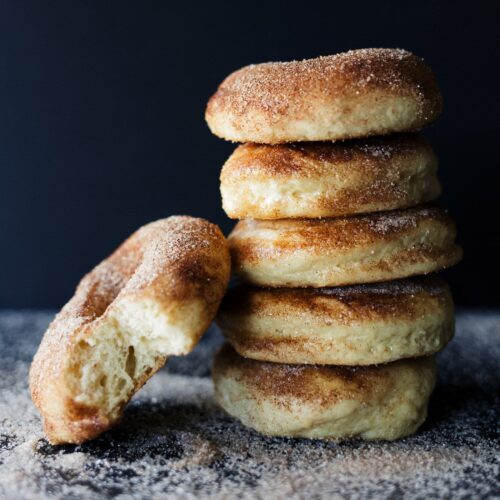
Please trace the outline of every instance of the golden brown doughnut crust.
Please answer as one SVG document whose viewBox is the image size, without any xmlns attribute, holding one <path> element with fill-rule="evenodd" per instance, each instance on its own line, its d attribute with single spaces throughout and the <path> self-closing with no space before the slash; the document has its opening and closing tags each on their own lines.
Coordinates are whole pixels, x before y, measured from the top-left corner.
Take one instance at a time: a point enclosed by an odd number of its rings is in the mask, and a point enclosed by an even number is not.
<svg viewBox="0 0 500 500">
<path fill-rule="evenodd" d="M 244 281 L 261 286 L 282 287 L 315 287 L 334 286 L 385 281 L 433 272 L 455 264 L 461 259 L 462 249 L 454 243 L 456 231 L 453 221 L 443 209 L 431 206 L 426 206 L 347 217 L 321 219 L 242 220 L 238 222 L 228 238 L 234 270 Z"/>
<path fill-rule="evenodd" d="M 206 119 L 212 132 L 219 137 L 236 142 L 252 142 L 272 144 L 287 142 L 336 140 L 417 130 L 436 119 L 440 113 L 442 105 L 441 95 L 432 71 L 421 59 L 407 51 L 399 49 L 360 49 L 334 55 L 299 61 L 267 63 L 247 66 L 233 73 L 226 78 L 209 101 L 206 112 Z"/>
<path fill-rule="evenodd" d="M 92 438 L 109 428 L 119 417 L 127 401 L 165 361 L 170 354 L 185 354 L 193 348 L 214 317 L 227 285 L 230 272 L 230 257 L 225 239 L 218 227 L 203 219 L 181 216 L 174 216 L 142 226 L 112 254 L 81 280 L 74 295 L 53 320 L 43 338 L 30 370 L 30 387 L 33 401 L 43 415 L 46 435 L 52 443 L 79 443 Z M 137 336 L 144 345 L 144 341 L 156 342 L 147 360 L 150 366 L 144 373 L 136 373 L 126 380 L 131 386 L 118 406 L 107 410 L 102 407 L 106 401 L 99 406 L 80 402 L 92 399 L 93 394 L 86 394 L 81 381 L 83 374 L 80 364 L 86 361 L 85 356 L 77 358 L 77 353 L 84 352 L 89 358 L 110 331 L 112 340 Z M 111 363 L 98 358 L 96 367 L 89 372 L 97 371 L 102 363 Z"/>
<path fill-rule="evenodd" d="M 297 143 L 282 145 L 243 144 L 238 147 L 224 165 L 220 176 L 223 207 L 229 217 L 237 219 L 271 219 L 307 217 L 311 218 L 336 216 L 389 210 L 414 206 L 437 198 L 440 193 L 440 186 L 436 175 L 437 159 L 429 143 L 422 136 L 411 134 L 397 134 L 392 136 L 362 139 L 332 143 Z"/>
<path fill-rule="evenodd" d="M 332 439 L 336 440 L 357 437 L 369 440 L 385 439 L 390 440 L 400 438 L 415 432 L 425 419 L 427 412 L 427 403 L 435 383 L 435 361 L 432 356 L 398 361 L 382 365 L 358 367 L 278 364 L 247 359 L 238 355 L 227 343 L 215 357 L 212 374 L 216 399 L 223 409 L 247 426 L 267 435 Z"/>
<path fill-rule="evenodd" d="M 225 336 L 240 355 L 248 358 L 272 362 L 298 364 L 366 365 L 385 363 L 405 358 L 430 355 L 442 349 L 451 338 L 454 330 L 453 303 L 449 288 L 445 282 L 435 276 L 428 276 L 376 284 L 329 288 L 261 288 L 240 284 L 228 292 L 223 301 L 218 314 L 217 322 Z"/>
</svg>

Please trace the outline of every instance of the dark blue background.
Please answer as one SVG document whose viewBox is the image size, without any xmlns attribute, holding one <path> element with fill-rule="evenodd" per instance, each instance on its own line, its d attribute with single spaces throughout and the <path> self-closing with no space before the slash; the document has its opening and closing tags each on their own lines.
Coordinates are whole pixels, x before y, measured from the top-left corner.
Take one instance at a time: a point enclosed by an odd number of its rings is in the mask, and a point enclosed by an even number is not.
<svg viewBox="0 0 500 500">
<path fill-rule="evenodd" d="M 435 70 L 445 95 L 445 110 L 441 119 L 427 131 L 440 157 L 444 194 L 442 201 L 456 218 L 467 256 L 462 264 L 449 274 L 459 305 L 497 305 L 499 297 L 498 162 L 497 136 L 498 102 L 497 13 L 493 2 L 468 4 L 466 8 L 455 2 L 224 2 L 111 1 L 97 0 L 26 1 L 0 1 L 0 260 L 2 267 L 0 286 L 0 307 L 54 307 L 66 302 L 80 277 L 116 247 L 130 232 L 148 221 L 176 213 L 204 216 L 220 224 L 226 232 L 232 225 L 221 210 L 218 183 L 219 169 L 234 147 L 210 135 L 203 118 L 205 103 L 222 79 L 233 70 L 248 63 L 309 57 L 362 47 L 405 47 L 424 57 Z"/>
</svg>

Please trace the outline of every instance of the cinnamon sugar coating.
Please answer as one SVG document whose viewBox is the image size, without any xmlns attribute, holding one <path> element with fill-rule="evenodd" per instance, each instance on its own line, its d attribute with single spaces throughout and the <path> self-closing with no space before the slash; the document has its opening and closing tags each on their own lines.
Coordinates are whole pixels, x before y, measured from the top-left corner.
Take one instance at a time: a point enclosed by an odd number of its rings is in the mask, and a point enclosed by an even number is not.
<svg viewBox="0 0 500 500">
<path fill-rule="evenodd" d="M 453 303 L 449 287 L 435 275 L 404 280 L 373 284 L 331 288 L 259 288 L 241 284 L 228 292 L 220 308 L 217 321 L 223 333 L 239 354 L 247 358 L 280 363 L 347 365 L 368 365 L 389 362 L 404 358 L 430 355 L 442 349 L 450 341 L 454 330 Z"/>
<path fill-rule="evenodd" d="M 399 49 L 362 49 L 300 61 L 266 63 L 247 66 L 233 73 L 225 79 L 207 104 L 206 119 L 212 132 L 222 138 L 238 142 L 252 142 L 273 144 L 286 142 L 334 140 L 388 134 L 396 132 L 417 130 L 436 119 L 440 113 L 442 104 L 440 91 L 430 68 L 418 57 L 407 51 Z"/>
<path fill-rule="evenodd" d="M 262 219 L 331 217 L 409 207 L 438 198 L 441 188 L 436 175 L 437 160 L 429 143 L 419 135 L 397 134 L 392 136 L 362 139 L 329 143 L 325 142 L 297 143 L 270 146 L 255 143 L 240 145 L 225 163 L 221 173 L 221 191 L 224 209 L 229 217 L 239 219 L 249 218 Z"/>
<path fill-rule="evenodd" d="M 127 401 L 165 361 L 168 355 L 187 353 L 193 348 L 214 317 L 228 282 L 230 270 L 230 258 L 225 238 L 216 226 L 202 219 L 180 216 L 174 216 L 143 226 L 129 238 L 112 254 L 81 280 L 74 295 L 53 320 L 43 338 L 30 370 L 30 384 L 33 401 L 44 417 L 46 434 L 52 443 L 70 442 L 80 443 L 106 430 L 118 419 Z M 113 376 L 118 380 L 111 386 Z"/>
<path fill-rule="evenodd" d="M 215 358 L 212 372 L 216 399 L 227 412 L 246 425 L 266 435 L 316 438 L 340 440 L 353 437 L 359 437 L 369 440 L 401 438 L 416 431 L 426 417 L 428 400 L 435 383 L 435 360 L 431 357 L 427 357 L 398 361 L 384 365 L 357 367 L 279 364 L 246 359 L 240 356 L 227 343 Z"/>
<path fill-rule="evenodd" d="M 455 264 L 461 259 L 462 251 L 454 242 L 456 231 L 453 221 L 445 211 L 437 207 L 424 206 L 412 208 L 345 217 L 318 219 L 243 220 L 238 222 L 228 238 L 232 257 L 234 270 L 243 280 L 256 285 L 284 287 L 318 287 L 377 282 L 402 278 L 432 272 Z"/>
</svg>

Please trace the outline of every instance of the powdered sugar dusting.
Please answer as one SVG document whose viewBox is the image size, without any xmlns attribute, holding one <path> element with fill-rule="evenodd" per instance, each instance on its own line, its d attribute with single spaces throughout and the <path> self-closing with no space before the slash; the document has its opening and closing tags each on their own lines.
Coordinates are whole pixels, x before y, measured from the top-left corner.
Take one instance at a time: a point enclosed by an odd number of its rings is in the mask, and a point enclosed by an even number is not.
<svg viewBox="0 0 500 500">
<path fill-rule="evenodd" d="M 394 153 L 395 149 L 390 143 L 386 144 L 381 143 L 377 144 L 370 143 L 364 142 L 366 143 L 360 145 L 359 148 L 360 150 L 373 157 L 380 159 L 388 159 L 392 157 Z"/>
<path fill-rule="evenodd" d="M 382 235 L 388 234 L 411 228 L 417 227 L 420 222 L 426 219 L 444 219 L 447 211 L 431 206 L 425 206 L 412 209 L 383 212 L 375 214 L 370 214 L 367 218 L 369 221 L 370 228 L 374 233 Z"/>
<path fill-rule="evenodd" d="M 315 292 L 322 295 L 333 295 L 339 297 L 347 297 L 355 295 L 362 295 L 366 294 L 373 295 L 385 295 L 389 296 L 408 295 L 412 296 L 417 295 L 423 292 L 433 295 L 439 295 L 446 292 L 447 286 L 444 281 L 436 277 L 427 276 L 425 277 L 415 277 L 411 279 L 405 279 L 386 282 L 337 287 L 315 288 Z"/>
</svg>

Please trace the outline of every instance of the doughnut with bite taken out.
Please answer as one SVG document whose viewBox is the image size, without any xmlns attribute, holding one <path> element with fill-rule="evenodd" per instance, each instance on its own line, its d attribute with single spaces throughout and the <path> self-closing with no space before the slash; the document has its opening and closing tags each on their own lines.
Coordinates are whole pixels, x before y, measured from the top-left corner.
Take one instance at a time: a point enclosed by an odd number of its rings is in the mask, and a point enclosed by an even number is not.
<svg viewBox="0 0 500 500">
<path fill-rule="evenodd" d="M 225 238 L 217 226 L 202 219 L 180 216 L 174 216 L 143 226 L 129 238 L 112 254 L 82 279 L 75 294 L 51 323 L 43 338 L 30 370 L 30 383 L 32 398 L 44 418 L 45 433 L 51 443 L 82 443 L 110 428 L 120 417 L 124 407 L 132 396 L 165 362 L 170 355 L 186 354 L 192 350 L 214 317 L 225 291 L 230 273 L 230 257 Z"/>
</svg>

